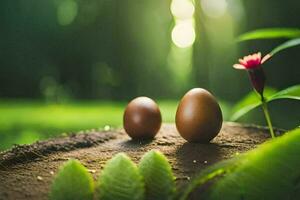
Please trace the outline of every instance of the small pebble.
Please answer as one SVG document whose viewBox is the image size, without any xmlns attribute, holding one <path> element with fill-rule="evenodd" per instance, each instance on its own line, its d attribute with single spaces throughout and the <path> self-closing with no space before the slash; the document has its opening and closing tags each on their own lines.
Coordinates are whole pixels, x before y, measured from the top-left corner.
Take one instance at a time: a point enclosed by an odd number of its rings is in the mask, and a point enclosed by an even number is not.
<svg viewBox="0 0 300 200">
<path fill-rule="evenodd" d="M 194 160 L 193 159 L 193 163 L 196 163 L 198 161 Z"/>
<path fill-rule="evenodd" d="M 205 161 L 203 162 L 206 164 L 209 162 Z"/>
<path fill-rule="evenodd" d="M 37 180 L 42 181 L 44 179 L 40 176 L 37 176 Z"/>
<path fill-rule="evenodd" d="M 52 171 L 49 172 L 51 173 L 49 174 L 54 175 L 54 172 Z"/>
</svg>

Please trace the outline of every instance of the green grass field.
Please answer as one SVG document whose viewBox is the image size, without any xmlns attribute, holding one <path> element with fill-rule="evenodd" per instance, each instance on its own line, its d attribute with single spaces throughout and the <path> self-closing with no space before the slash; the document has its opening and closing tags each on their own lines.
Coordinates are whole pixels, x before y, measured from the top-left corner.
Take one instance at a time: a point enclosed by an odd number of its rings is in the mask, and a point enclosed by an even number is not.
<svg viewBox="0 0 300 200">
<path fill-rule="evenodd" d="M 0 151 L 10 148 L 15 144 L 29 144 L 33 142 L 61 135 L 65 133 L 77 132 L 81 130 L 92 129 L 102 129 L 107 125 L 113 128 L 117 128 L 122 127 L 122 122 L 123 112 L 127 102 L 82 101 L 59 104 L 47 104 L 41 101 L 19 100 L 0 100 Z M 271 111 L 274 126 L 288 129 L 292 129 L 299 125 L 299 119 L 296 115 L 299 110 L 299 104 L 289 102 L 289 104 L 279 102 L 279 104 L 272 104 Z M 178 102 L 174 100 L 164 100 L 158 102 L 163 118 L 163 122 L 174 122 L 175 115 Z M 262 113 L 260 109 L 255 110 L 238 121 L 249 123 L 254 123 L 264 125 L 265 121 Z M 228 120 L 232 105 L 222 101 L 220 101 L 224 120 Z M 296 113 L 287 118 L 289 113 Z M 291 105 L 290 107 L 285 105 Z"/>
<path fill-rule="evenodd" d="M 76 132 L 87 129 L 102 129 L 107 125 L 113 128 L 117 128 L 122 126 L 122 119 L 124 108 L 127 103 L 99 102 L 77 102 L 60 105 L 58 104 L 47 104 L 36 101 L 10 101 L 1 100 L 0 103 L 0 151 L 11 147 L 15 144 L 28 144 L 38 140 L 57 136 L 63 133 Z M 160 101 L 159 104 L 162 114 L 164 122 L 173 122 L 176 110 L 177 102 L 175 101 Z"/>
</svg>

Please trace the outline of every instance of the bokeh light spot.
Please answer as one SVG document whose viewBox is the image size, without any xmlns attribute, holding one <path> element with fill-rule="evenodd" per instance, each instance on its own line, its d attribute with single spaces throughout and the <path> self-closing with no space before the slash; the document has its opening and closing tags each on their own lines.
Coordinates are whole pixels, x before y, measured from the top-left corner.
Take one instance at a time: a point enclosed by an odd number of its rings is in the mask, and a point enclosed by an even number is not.
<svg viewBox="0 0 300 200">
<path fill-rule="evenodd" d="M 57 15 L 58 23 L 63 26 L 64 26 L 68 25 L 72 23 L 76 17 L 78 13 L 78 6 L 77 2 L 76 2 L 72 0 L 62 0 L 58 6 L 57 11 Z"/>
<path fill-rule="evenodd" d="M 172 40 L 175 45 L 181 48 L 186 48 L 192 46 L 195 40 L 195 31 L 193 25 L 193 21 L 191 20 L 185 20 L 176 24 L 172 31 Z"/>
<path fill-rule="evenodd" d="M 222 16 L 226 13 L 227 9 L 227 4 L 226 0 L 201 0 L 201 6 L 204 13 L 209 17 L 214 18 L 218 18 Z"/>
<path fill-rule="evenodd" d="M 191 1 L 187 0 L 173 0 L 171 6 L 171 11 L 174 16 L 175 17 L 179 19 L 188 19 L 192 18 L 195 10 L 194 4 Z"/>
</svg>

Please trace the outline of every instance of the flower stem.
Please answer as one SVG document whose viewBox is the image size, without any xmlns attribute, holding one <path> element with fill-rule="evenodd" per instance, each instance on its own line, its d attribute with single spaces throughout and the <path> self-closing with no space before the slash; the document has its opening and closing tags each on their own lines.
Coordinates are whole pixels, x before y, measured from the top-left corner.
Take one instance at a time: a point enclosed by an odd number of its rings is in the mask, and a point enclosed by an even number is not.
<svg viewBox="0 0 300 200">
<path fill-rule="evenodd" d="M 272 138 L 275 138 L 275 136 L 271 120 L 268 109 L 267 104 L 267 103 L 263 97 L 262 99 L 262 108 L 264 112 L 265 117 L 269 128 L 270 132 Z"/>
</svg>

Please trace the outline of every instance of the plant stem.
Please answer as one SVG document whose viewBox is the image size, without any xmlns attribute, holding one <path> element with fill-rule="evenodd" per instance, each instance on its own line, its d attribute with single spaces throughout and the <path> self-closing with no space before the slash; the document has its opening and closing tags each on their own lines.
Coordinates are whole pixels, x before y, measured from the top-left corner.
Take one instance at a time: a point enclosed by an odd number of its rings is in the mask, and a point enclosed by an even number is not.
<svg viewBox="0 0 300 200">
<path fill-rule="evenodd" d="M 264 112 L 265 117 L 269 128 L 270 132 L 272 138 L 275 138 L 275 136 L 271 120 L 268 109 L 267 104 L 267 103 L 263 97 L 262 99 L 262 108 Z"/>
</svg>

